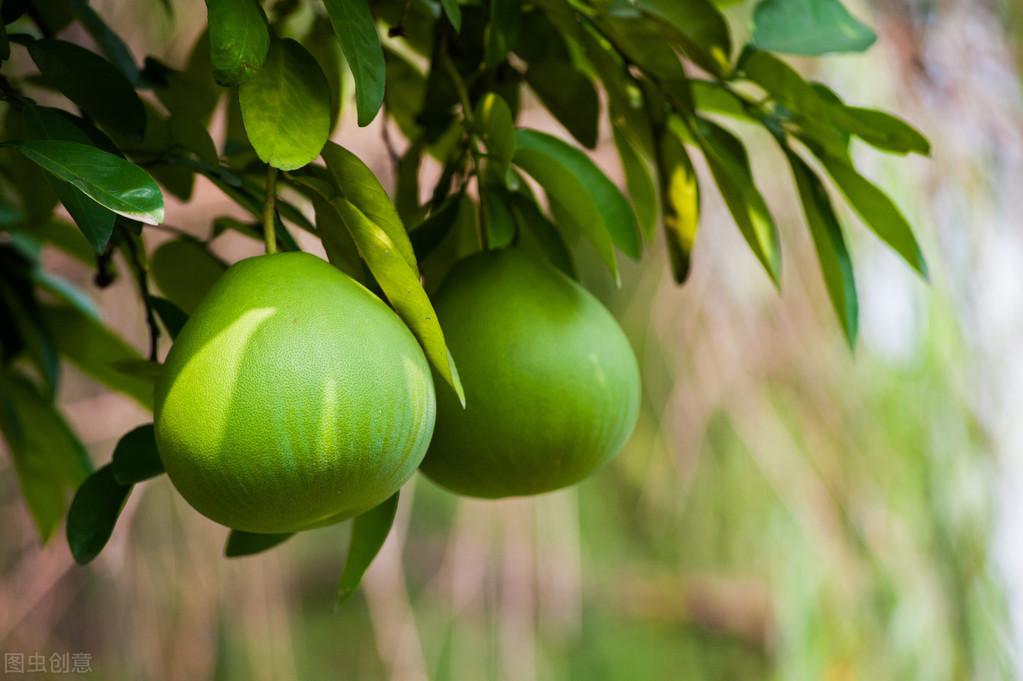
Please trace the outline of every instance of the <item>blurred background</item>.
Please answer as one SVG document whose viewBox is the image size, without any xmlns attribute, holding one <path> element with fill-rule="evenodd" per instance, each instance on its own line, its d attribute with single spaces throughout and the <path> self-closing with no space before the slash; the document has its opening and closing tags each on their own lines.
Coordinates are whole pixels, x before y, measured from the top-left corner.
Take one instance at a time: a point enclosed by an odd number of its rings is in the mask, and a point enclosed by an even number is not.
<svg viewBox="0 0 1023 681">
<path fill-rule="evenodd" d="M 788 172 L 777 172 L 784 160 L 762 132 L 727 122 L 753 146 L 755 175 L 781 227 L 787 270 L 778 296 L 712 189 L 707 193 L 692 277 L 683 289 L 674 286 L 663 253 L 648 253 L 641 265 L 628 263 L 620 290 L 583 255 L 584 281 L 620 317 L 642 362 L 644 410 L 630 445 L 610 466 L 577 488 L 522 501 L 460 500 L 418 476 L 405 488 L 394 529 L 359 593 L 335 615 L 332 602 L 347 543 L 347 525 L 308 532 L 265 554 L 232 562 L 221 557 L 227 530 L 202 518 L 178 497 L 164 476 L 133 495 L 108 549 L 88 568 L 75 567 L 61 535 L 41 547 L 6 454 L 0 460 L 0 652 L 88 652 L 96 679 L 540 679 L 632 680 L 658 679 L 1002 679 L 1023 676 L 1023 542 L 1018 529 L 1023 506 L 1023 239 L 1019 203 L 1023 188 L 1022 7 L 1017 0 L 862 0 L 847 5 L 876 28 L 880 42 L 864 55 L 792 62 L 854 104 L 892 110 L 930 136 L 933 158 L 892 158 L 859 147 L 856 163 L 894 197 L 916 228 L 932 273 L 928 285 L 847 213 L 845 217 L 862 301 L 862 342 L 850 354 L 830 309 Z M 182 66 L 205 21 L 202 2 L 178 0 L 173 19 L 155 2 L 143 12 L 133 0 L 94 0 L 93 4 L 141 57 L 148 52 Z M 66 366 L 60 402 L 96 462 L 105 462 L 120 435 L 152 417 Z M 106 320 L 141 349 L 146 345 L 144 313 L 127 278 L 102 291 L 90 285 L 91 272 L 55 252 L 47 255 L 50 268 L 91 291 Z M 192 204 L 168 204 L 167 223 L 205 237 L 215 216 L 241 214 L 202 178 Z M 385 178 L 393 177 L 379 122 L 360 130 L 349 114 L 335 137 Z M 229 262 L 259 252 L 260 244 L 229 232 L 212 249 Z M 597 162 L 621 180 L 608 131 Z M 538 108 L 527 106 L 522 123 L 557 130 Z M 733 27 L 742 43 L 749 9 L 731 8 Z M 171 235 L 147 229 L 149 249 Z M 89 38 L 70 29 L 67 38 L 88 45 Z"/>
</svg>

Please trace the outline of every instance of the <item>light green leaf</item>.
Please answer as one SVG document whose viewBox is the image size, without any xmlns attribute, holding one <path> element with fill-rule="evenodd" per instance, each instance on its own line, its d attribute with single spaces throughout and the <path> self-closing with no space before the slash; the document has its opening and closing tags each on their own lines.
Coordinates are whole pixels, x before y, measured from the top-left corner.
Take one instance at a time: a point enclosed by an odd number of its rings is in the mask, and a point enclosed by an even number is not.
<svg viewBox="0 0 1023 681">
<path fill-rule="evenodd" d="M 140 167 L 124 159 L 94 147 L 74 142 L 51 140 L 29 140 L 14 144 L 25 156 L 59 179 L 68 182 L 94 201 L 117 214 L 148 224 L 158 225 L 163 221 L 164 209 L 162 193 L 150 175 Z"/>
<path fill-rule="evenodd" d="M 777 52 L 804 55 L 818 55 L 832 53 L 866 51 L 876 40 L 876 34 L 866 25 L 851 15 L 839 0 L 761 0 L 754 11 L 753 20 L 753 44 L 762 49 Z"/>
<path fill-rule="evenodd" d="M 479 134 L 486 146 L 490 163 L 494 164 L 496 177 L 504 178 L 515 154 L 515 126 L 513 116 L 509 107 L 502 97 L 493 93 L 488 93 L 477 102 L 474 120 L 479 130 Z"/>
<path fill-rule="evenodd" d="M 84 372 L 114 390 L 126 394 L 148 409 L 152 409 L 153 395 L 153 386 L 151 382 L 126 375 L 116 370 L 114 365 L 121 360 L 138 360 L 143 358 L 140 353 L 108 329 L 98 320 L 72 307 L 52 306 L 42 306 L 42 312 L 59 352 Z"/>
<path fill-rule="evenodd" d="M 270 549 L 282 543 L 294 535 L 292 533 L 270 534 L 253 533 L 231 529 L 225 548 L 225 556 L 229 558 L 243 557 L 256 554 Z"/>
<path fill-rule="evenodd" d="M 260 160 L 282 170 L 294 170 L 307 164 L 318 156 L 330 133 L 331 115 L 330 89 L 317 62 L 299 43 L 289 39 L 272 41 L 267 57 L 261 69 L 239 87 L 239 100 L 246 133 Z"/>
<path fill-rule="evenodd" d="M 111 463 L 113 475 L 117 482 L 126 485 L 141 482 L 164 473 L 164 468 L 157 449 L 153 424 L 149 423 L 135 428 L 121 437 L 114 450 Z"/>
<path fill-rule="evenodd" d="M 350 201 L 339 197 L 331 201 L 344 225 L 358 248 L 359 252 L 390 302 L 420 342 L 429 361 L 456 393 L 464 406 L 464 392 L 453 360 L 447 348 L 443 333 L 432 305 L 422 286 L 417 269 L 409 265 L 385 230 L 378 225 Z"/>
<path fill-rule="evenodd" d="M 694 168 L 683 145 L 671 131 L 667 130 L 660 141 L 659 168 L 664 215 L 663 221 L 671 266 L 675 281 L 680 284 L 687 279 L 690 271 L 691 257 L 699 226 L 700 208 L 700 191 Z"/>
<path fill-rule="evenodd" d="M 42 541 L 48 540 L 61 522 L 69 494 L 91 472 L 91 466 L 85 449 L 52 404 L 41 396 L 27 380 L 14 374 L 0 374 L 0 431 L 8 448 L 23 496 L 38 530 Z"/>
<path fill-rule="evenodd" d="M 190 238 L 183 238 L 165 242 L 153 253 L 150 265 L 150 270 L 161 292 L 167 298 L 187 314 L 191 314 L 208 291 L 227 268 L 226 264 L 210 252 L 202 243 Z"/>
<path fill-rule="evenodd" d="M 377 31 L 367 0 L 323 0 L 327 12 L 344 55 L 351 69 L 356 85 L 356 106 L 359 126 L 366 126 L 374 119 L 382 104 L 385 91 L 385 65 L 384 56 Z"/>
<path fill-rule="evenodd" d="M 786 151 L 794 174 L 806 217 L 816 249 L 831 303 L 841 323 L 850 348 L 855 348 L 858 332 L 858 301 L 852 263 L 844 241 L 841 229 L 825 187 L 806 163 L 791 151 Z"/>
<path fill-rule="evenodd" d="M 393 523 L 397 508 L 399 494 L 395 492 L 393 496 L 376 507 L 356 517 L 353 521 L 351 538 L 343 572 L 339 582 L 336 601 L 336 606 L 347 600 L 359 585 L 363 576 L 383 545 Z"/>
<path fill-rule="evenodd" d="M 357 156 L 340 146 L 331 142 L 324 147 L 322 154 L 337 193 L 352 203 L 372 221 L 385 231 L 391 242 L 413 270 L 417 270 L 417 262 L 407 233 L 396 210 L 387 193 L 373 172 Z"/>
<path fill-rule="evenodd" d="M 259 70 L 267 56 L 270 44 L 270 36 L 265 15 L 257 0 L 206 0 L 211 53 L 210 57 L 215 81 L 224 86 L 235 86 L 250 78 Z"/>
<path fill-rule="evenodd" d="M 114 476 L 112 466 L 108 463 L 88 477 L 82 484 L 75 495 L 68 513 L 67 526 L 67 539 L 74 560 L 81 565 L 91 562 L 102 550 L 111 536 L 118 518 L 131 491 L 132 486 L 119 483 Z"/>
<path fill-rule="evenodd" d="M 103 58 L 91 51 L 69 42 L 52 39 L 41 39 L 28 44 L 28 52 L 39 69 L 44 81 L 58 90 L 100 124 L 119 131 L 136 139 L 141 139 L 145 133 L 146 117 L 144 105 L 128 79 Z"/>
<path fill-rule="evenodd" d="M 709 121 L 700 119 L 698 131 L 698 142 L 703 150 L 716 182 L 727 205 L 745 239 L 776 285 L 781 285 L 781 252 L 777 228 L 762 196 L 755 186 L 746 151 L 741 142 L 730 133 Z"/>
<path fill-rule="evenodd" d="M 915 153 L 926 156 L 930 154 L 930 143 L 921 133 L 905 122 L 889 114 L 876 110 L 844 106 L 844 115 L 840 119 L 841 124 L 850 132 L 876 148 L 897 153 Z"/>
</svg>

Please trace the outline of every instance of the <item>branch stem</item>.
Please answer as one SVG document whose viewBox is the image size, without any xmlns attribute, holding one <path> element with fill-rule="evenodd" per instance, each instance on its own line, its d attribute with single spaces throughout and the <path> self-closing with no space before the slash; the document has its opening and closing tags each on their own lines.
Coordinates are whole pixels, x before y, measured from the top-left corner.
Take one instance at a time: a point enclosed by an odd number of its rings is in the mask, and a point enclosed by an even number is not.
<svg viewBox="0 0 1023 681">
<path fill-rule="evenodd" d="M 275 254 L 277 250 L 275 225 L 276 211 L 276 183 L 278 170 L 269 165 L 267 169 L 266 190 L 263 208 L 263 233 L 266 246 L 266 252 L 268 255 Z"/>
</svg>

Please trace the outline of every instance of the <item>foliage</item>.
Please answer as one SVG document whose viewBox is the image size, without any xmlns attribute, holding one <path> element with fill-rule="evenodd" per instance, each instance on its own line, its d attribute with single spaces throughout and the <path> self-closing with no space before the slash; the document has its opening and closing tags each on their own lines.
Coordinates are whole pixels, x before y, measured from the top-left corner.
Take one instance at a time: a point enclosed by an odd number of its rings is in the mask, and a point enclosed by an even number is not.
<svg viewBox="0 0 1023 681">
<path fill-rule="evenodd" d="M 77 561 L 92 560 L 109 537 L 131 486 L 159 472 L 144 432 L 125 435 L 112 462 L 85 478 L 78 442 L 52 404 L 59 378 L 58 355 L 148 408 L 160 334 L 174 335 L 223 266 L 200 241 L 183 240 L 147 254 L 143 231 L 164 221 L 164 193 L 188 202 L 197 177 L 204 177 L 253 217 L 253 224 L 214 219 L 211 236 L 229 229 L 266 242 L 268 252 L 298 249 L 293 229 L 319 236 L 331 263 L 386 298 L 418 338 L 437 373 L 464 402 L 461 383 L 428 294 L 455 261 L 470 251 L 518 243 L 571 274 L 579 248 L 592 248 L 617 282 L 621 256 L 639 261 L 661 226 L 675 280 L 684 284 L 697 253 L 701 193 L 694 157 L 704 163 L 748 245 L 775 284 L 782 282 L 782 235 L 754 178 L 746 146 L 726 125 L 735 118 L 766 129 L 789 161 L 833 306 L 850 346 L 856 343 L 859 309 L 852 262 L 822 169 L 873 231 L 923 275 L 927 267 L 908 223 L 884 193 L 856 170 L 849 151 L 853 138 L 891 154 L 929 153 L 929 143 L 911 127 L 886 113 L 850 106 L 822 85 L 807 81 L 775 53 L 816 54 L 867 49 L 875 35 L 836 0 L 761 0 L 755 9 L 752 45 L 735 46 L 726 16 L 709 0 L 497 0 L 459 3 L 453 0 L 304 0 L 261 6 L 254 0 L 207 0 L 208 26 L 182 70 L 147 56 L 141 63 L 84 0 L 27 0 L 4 3 L 0 58 L 14 66 L 24 52 L 35 67 L 0 77 L 6 119 L 2 156 L 0 310 L 4 367 L 0 425 L 15 459 L 27 502 L 45 540 L 63 513 L 65 487 L 84 481 L 70 509 L 67 535 Z M 97 286 L 126 275 L 135 281 L 150 331 L 148 354 L 144 358 L 103 325 L 80 292 L 54 281 L 39 265 L 39 249 L 51 244 L 95 267 Z M 359 126 L 379 120 L 400 130 L 408 144 L 398 159 L 394 201 L 360 158 L 328 140 L 352 95 Z M 357 522 L 342 591 L 348 594 L 387 533 L 377 517 Z M 527 87 L 575 141 L 516 125 Z M 624 194 L 590 158 L 603 125 L 611 132 L 629 190 Z M 93 38 L 95 51 L 56 37 L 74 21 Z M 278 542 L 253 542 L 235 533 L 226 552 L 240 556 Z M 435 186 L 420 187 L 420 170 L 430 158 L 442 168 Z M 213 141 L 214 115 L 226 99 L 226 135 Z M 42 446 L 55 461 L 45 468 L 27 454 Z M 47 447 L 35 441 L 41 428 L 61 435 Z M 394 506 L 372 512 L 390 522 Z M 62 109 L 43 106 L 57 92 Z M 355 93 L 344 85 L 350 70 Z M 301 11 L 310 21 L 290 22 Z"/>
</svg>

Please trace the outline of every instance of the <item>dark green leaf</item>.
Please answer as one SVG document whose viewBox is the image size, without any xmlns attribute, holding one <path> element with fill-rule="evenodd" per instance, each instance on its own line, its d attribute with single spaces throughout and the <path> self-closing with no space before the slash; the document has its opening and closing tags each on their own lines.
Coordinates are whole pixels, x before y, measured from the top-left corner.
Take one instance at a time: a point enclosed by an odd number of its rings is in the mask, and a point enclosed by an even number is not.
<svg viewBox="0 0 1023 681">
<path fill-rule="evenodd" d="M 805 55 L 819 55 L 829 53 L 866 51 L 876 40 L 876 35 L 871 29 L 849 13 L 839 0 L 761 0 L 754 11 L 753 20 L 753 44 L 762 49 L 777 52 Z"/>
<path fill-rule="evenodd" d="M 591 81 L 568 62 L 554 61 L 542 61 L 531 64 L 526 74 L 527 81 L 544 105 L 575 139 L 588 148 L 595 148 L 596 144 L 600 109 L 596 89 Z"/>
<path fill-rule="evenodd" d="M 265 15 L 257 0 L 206 0 L 211 52 L 210 58 L 216 82 L 224 86 L 235 86 L 250 78 L 259 70 L 267 56 L 270 44 L 270 36 Z"/>
<path fill-rule="evenodd" d="M 356 105 L 359 125 L 364 126 L 369 124 L 377 114 L 383 101 L 385 90 L 385 61 L 378 33 L 367 0 L 323 0 L 324 4 L 345 58 L 350 66 L 356 85 Z"/>
<path fill-rule="evenodd" d="M 91 471 L 91 466 L 85 449 L 50 402 L 42 397 L 28 381 L 14 374 L 0 374 L 0 430 L 6 443 L 24 498 L 43 542 L 52 535 L 64 514 L 65 505 L 69 494 Z"/>
<path fill-rule="evenodd" d="M 153 253 L 150 270 L 162 294 L 187 314 L 191 314 L 208 291 L 227 268 L 226 264 L 210 252 L 201 242 L 187 238 L 181 238 L 164 243 Z"/>
<path fill-rule="evenodd" d="M 176 114 L 172 114 L 169 120 L 169 132 L 172 140 L 177 144 L 194 153 L 199 159 L 212 166 L 216 166 L 220 163 L 216 146 L 205 127 L 195 120 Z"/>
<path fill-rule="evenodd" d="M 188 315 L 176 305 L 170 301 L 156 296 L 150 296 L 150 303 L 160 320 L 163 324 L 171 338 L 175 339 L 187 321 Z"/>
<path fill-rule="evenodd" d="M 871 229 L 905 259 L 908 264 L 927 279 L 928 273 L 926 262 L 909 223 L 893 202 L 883 191 L 857 172 L 851 164 L 815 149 L 824 166 L 851 205 Z"/>
<path fill-rule="evenodd" d="M 104 250 L 112 233 L 116 215 L 92 199 L 72 184 L 58 179 L 52 175 L 47 175 L 48 179 L 61 202 L 90 243 L 97 254 Z M 78 119 L 60 110 L 47 107 L 27 106 L 24 111 L 25 123 L 25 131 L 30 139 L 39 140 L 62 140 L 90 145 L 96 141 L 79 125 Z"/>
<path fill-rule="evenodd" d="M 483 186 L 480 190 L 480 223 L 483 227 L 486 235 L 486 244 L 489 249 L 495 249 L 504 247 L 510 244 L 515 236 L 515 224 L 506 199 L 499 188 Z"/>
<path fill-rule="evenodd" d="M 164 468 L 157 449 L 153 424 L 151 423 L 136 428 L 122 436 L 118 442 L 113 453 L 111 463 L 113 475 L 117 482 L 126 485 L 142 482 L 163 473 Z"/>
<path fill-rule="evenodd" d="M 840 116 L 840 121 L 849 132 L 859 137 L 869 144 L 877 148 L 898 153 L 915 153 L 929 156 L 931 147 L 927 139 L 910 125 L 895 117 L 880 111 L 854 107 L 844 107 L 844 116 Z"/>
<path fill-rule="evenodd" d="M 39 69 L 44 81 L 59 91 L 102 125 L 121 132 L 140 140 L 145 132 L 146 117 L 144 105 L 127 78 L 99 55 L 72 43 L 51 39 L 32 41 L 28 46 L 29 53 Z"/>
<path fill-rule="evenodd" d="M 457 1 L 458 0 L 441 0 L 441 4 L 447 17 L 456 31 L 461 31 L 461 10 Z"/>
<path fill-rule="evenodd" d="M 123 359 L 115 361 L 112 366 L 115 370 L 125 375 L 141 380 L 146 381 L 155 386 L 160 374 L 161 366 L 159 362 L 138 358 L 140 359 Z"/>
<path fill-rule="evenodd" d="M 571 253 L 557 229 L 544 215 L 540 209 L 531 199 L 521 194 L 512 194 L 510 204 L 518 227 L 518 232 L 522 246 L 528 249 L 531 242 L 555 266 L 572 279 L 578 279 L 578 275 Z"/>
<path fill-rule="evenodd" d="M 103 20 L 89 5 L 87 0 L 65 0 L 66 3 L 106 57 L 127 79 L 130 83 L 135 84 L 139 77 L 139 70 L 131 51 L 125 43 Z"/>
<path fill-rule="evenodd" d="M 356 245 L 341 219 L 336 208 L 330 204 L 328 199 L 323 197 L 331 195 L 329 189 L 324 189 L 321 194 L 314 193 L 312 197 L 318 233 L 321 238 L 328 260 L 336 267 L 358 281 L 363 281 L 363 265 Z"/>
<path fill-rule="evenodd" d="M 322 71 L 314 58 L 298 43 L 289 39 L 273 41 L 262 68 L 239 87 L 241 111 L 249 141 L 262 161 L 281 170 L 294 170 L 307 164 L 318 156 L 330 133 L 331 117 L 330 90 Z"/>
<path fill-rule="evenodd" d="M 675 39 L 696 63 L 713 73 L 724 74 L 729 70 L 731 50 L 731 41 L 727 24 L 722 14 L 709 0 L 637 0 L 635 4 L 646 13 L 662 21 L 670 30 Z"/>
<path fill-rule="evenodd" d="M 762 196 L 755 186 L 746 150 L 739 140 L 719 126 L 705 120 L 700 120 L 699 143 L 704 152 L 713 175 L 727 206 L 746 240 L 777 286 L 781 284 L 781 253 L 777 228 Z"/>
<path fill-rule="evenodd" d="M 152 409 L 153 387 L 151 382 L 126 375 L 116 370 L 115 365 L 118 361 L 143 359 L 140 353 L 108 329 L 98 320 L 72 307 L 53 306 L 47 305 L 42 308 L 42 312 L 60 353 L 87 374 L 116 391 L 124 393 L 148 409 Z"/>
<path fill-rule="evenodd" d="M 521 26 L 521 0 L 489 0 L 489 20 L 486 31 L 485 42 L 485 63 L 488 68 L 492 68 L 502 61 L 510 51 L 514 49 L 519 37 Z"/>
<path fill-rule="evenodd" d="M 313 28 L 304 40 L 303 43 L 319 64 L 323 71 L 330 89 L 331 111 L 331 132 L 335 129 L 339 121 L 342 105 L 347 99 L 347 64 L 329 22 L 326 18 L 317 18 Z"/>
<path fill-rule="evenodd" d="M 700 209 L 700 193 L 695 171 L 684 147 L 672 131 L 667 130 L 661 139 L 659 158 L 659 172 L 664 215 L 663 220 L 666 239 L 673 275 L 677 283 L 681 284 L 687 279 L 690 271 L 692 253 L 699 225 Z"/>
<path fill-rule="evenodd" d="M 653 176 L 652 164 L 645 159 L 639 144 L 635 143 L 623 123 L 612 123 L 613 136 L 625 176 L 629 199 L 635 212 L 638 224 L 646 240 L 651 240 L 655 231 L 659 213 L 658 189 Z"/>
<path fill-rule="evenodd" d="M 102 550 L 111 536 L 117 520 L 132 489 L 131 485 L 123 485 L 114 478 L 112 466 L 109 464 L 99 469 L 88 477 L 79 488 L 69 509 L 67 523 L 67 538 L 74 560 L 81 565 L 91 562 Z"/>
<path fill-rule="evenodd" d="M 416 271 L 417 263 L 408 235 L 394 206 L 380 182 L 369 168 L 355 154 L 332 142 L 324 147 L 322 154 L 337 193 L 349 201 L 385 232 L 390 241 L 412 269 Z"/>
<path fill-rule="evenodd" d="M 391 529 L 397 508 L 399 494 L 395 492 L 393 496 L 376 507 L 356 517 L 353 521 L 351 538 L 343 572 L 338 587 L 336 605 L 343 603 L 357 588 L 364 574 L 383 545 Z"/>
<path fill-rule="evenodd" d="M 790 162 L 816 249 L 831 303 L 841 323 L 850 348 L 855 347 L 858 333 L 858 302 L 851 260 L 845 244 L 840 226 L 825 188 L 809 166 L 793 152 L 786 151 Z"/>
<path fill-rule="evenodd" d="M 31 140 L 18 143 L 17 147 L 24 155 L 57 178 L 73 185 L 92 200 L 119 215 L 148 224 L 160 224 L 164 216 L 163 196 L 153 179 L 145 170 L 124 159 L 97 148 L 73 142 L 50 140 Z"/>
<path fill-rule="evenodd" d="M 257 554 L 277 546 L 294 535 L 290 533 L 278 534 L 265 534 L 253 533 L 231 529 L 225 548 L 225 556 L 229 558 L 242 557 Z"/>
<path fill-rule="evenodd" d="M 412 143 L 398 161 L 394 203 L 400 219 L 405 224 L 416 224 L 425 212 L 419 205 L 420 186 L 419 181 L 419 174 L 422 158 L 422 146 L 418 143 Z"/>
<path fill-rule="evenodd" d="M 425 260 L 434 250 L 445 239 L 457 222 L 465 199 L 464 194 L 460 193 L 449 197 L 420 224 L 412 231 L 410 237 L 414 250 L 419 261 Z"/>
</svg>

